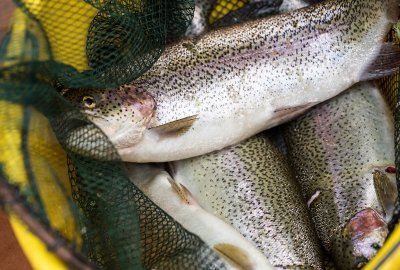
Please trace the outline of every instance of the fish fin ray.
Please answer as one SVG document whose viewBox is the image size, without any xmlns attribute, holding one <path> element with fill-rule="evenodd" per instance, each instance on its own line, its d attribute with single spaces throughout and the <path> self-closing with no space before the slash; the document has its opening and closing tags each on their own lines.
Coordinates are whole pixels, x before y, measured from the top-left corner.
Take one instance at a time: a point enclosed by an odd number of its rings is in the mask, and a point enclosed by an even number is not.
<svg viewBox="0 0 400 270">
<path fill-rule="evenodd" d="M 361 76 L 360 81 L 365 81 L 372 80 L 384 77 L 392 74 L 399 70 L 400 62 L 400 47 L 393 43 L 387 42 L 383 43 L 382 47 L 378 55 L 372 63 L 366 69 Z"/>
<path fill-rule="evenodd" d="M 226 243 L 221 243 L 214 245 L 213 249 L 224 258 L 229 262 L 233 262 L 234 264 L 238 266 L 238 269 L 245 270 L 249 270 L 254 269 L 250 259 L 246 253 L 239 247 Z"/>
<path fill-rule="evenodd" d="M 393 213 L 395 206 L 395 205 L 397 198 L 397 189 L 396 184 L 391 181 L 389 177 L 384 173 L 379 171 L 377 171 L 373 173 L 373 178 L 374 186 L 377 196 L 378 200 L 380 204 L 384 210 L 386 215 L 390 217 Z"/>
<path fill-rule="evenodd" d="M 172 188 L 178 195 L 186 204 L 195 204 L 195 202 L 190 192 L 185 186 L 180 183 L 176 182 L 172 177 L 167 177 L 168 180 L 171 185 Z"/>
<path fill-rule="evenodd" d="M 149 128 L 149 129 L 153 130 L 158 133 L 164 135 L 177 135 L 179 136 L 185 134 L 192 126 L 198 118 L 198 115 L 194 115 L 192 116 L 191 116 L 176 120 L 162 125 Z"/>
<path fill-rule="evenodd" d="M 166 162 L 165 165 L 165 169 L 170 175 L 170 176 L 174 178 L 176 175 L 176 170 L 173 162 Z"/>
</svg>

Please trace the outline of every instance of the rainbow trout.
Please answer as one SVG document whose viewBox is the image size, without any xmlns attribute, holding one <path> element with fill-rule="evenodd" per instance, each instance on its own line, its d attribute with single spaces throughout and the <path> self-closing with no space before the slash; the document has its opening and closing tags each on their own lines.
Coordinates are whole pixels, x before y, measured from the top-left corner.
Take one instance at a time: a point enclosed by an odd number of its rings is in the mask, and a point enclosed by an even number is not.
<svg viewBox="0 0 400 270">
<path fill-rule="evenodd" d="M 400 54 L 397 46 L 383 42 L 384 37 L 398 16 L 398 0 L 328 0 L 318 4 L 284 14 L 211 31 L 196 39 L 184 39 L 169 46 L 149 71 L 134 81 L 117 89 L 105 90 L 82 89 L 67 91 L 65 97 L 82 108 L 93 122 L 103 129 L 115 146 L 124 161 L 139 162 L 158 162 L 176 160 L 197 156 L 235 144 L 259 132 L 289 120 L 316 104 L 333 97 L 359 81 L 380 77 L 397 70 L 400 60 Z"/>
<path fill-rule="evenodd" d="M 237 145 L 229 147 L 220 151 L 189 159 L 173 162 L 172 169 L 176 181 L 184 185 L 203 208 L 230 224 L 265 254 L 273 266 L 277 269 L 322 269 L 322 258 L 319 244 L 305 202 L 302 197 L 300 189 L 293 176 L 286 158 L 276 149 L 265 135 L 260 134 Z"/>
<path fill-rule="evenodd" d="M 243 4 L 243 6 L 235 10 L 230 11 L 229 13 L 220 18 L 216 18 L 216 21 L 212 23 L 211 28 L 215 28 L 227 26 L 232 25 L 237 23 L 262 17 L 270 16 L 271 15 L 278 14 L 280 7 L 282 3 L 282 0 L 257 0 L 237 1 L 236 3 L 232 0 L 228 2 L 234 2 L 233 6 L 239 6 L 239 2 Z"/>
<path fill-rule="evenodd" d="M 283 13 L 298 9 L 303 8 L 311 4 L 315 4 L 316 3 L 321 2 L 321 0 L 283 0 L 282 4 L 279 9 L 279 13 Z"/>
<path fill-rule="evenodd" d="M 199 206 L 188 191 L 183 185 L 178 183 L 165 171 L 156 165 L 126 163 L 126 167 L 131 181 L 147 196 L 156 204 L 189 231 L 197 235 L 227 261 L 231 267 L 228 269 L 235 269 L 242 270 L 246 269 L 253 270 L 273 270 L 266 257 L 232 227 L 208 212 Z"/>
<path fill-rule="evenodd" d="M 222 27 L 268 15 L 270 15 L 278 13 L 279 8 L 282 3 L 282 0 L 247 0 L 235 1 L 229 0 L 225 1 L 227 5 L 232 7 L 228 14 L 223 14 L 226 12 L 216 8 L 216 6 L 223 7 L 221 4 L 222 1 L 208 0 L 195 0 L 195 9 L 192 21 L 185 34 L 186 36 L 191 37 L 198 36 L 211 28 Z M 217 15 L 214 21 L 209 18 L 213 16 L 212 13 Z M 290 7 L 296 7 L 298 6 L 289 4 Z M 300 1 L 298 0 L 289 0 L 292 1 Z M 227 6 L 222 9 L 226 10 Z M 211 22 L 211 25 L 208 23 Z"/>
<path fill-rule="evenodd" d="M 396 171 L 394 163 L 394 131 L 392 114 L 379 91 L 372 83 L 362 83 L 355 86 L 350 90 L 331 100 L 318 106 L 288 125 L 286 136 L 290 155 L 305 197 L 307 201 L 320 239 L 339 269 L 351 269 L 362 266 L 374 256 L 379 248 L 383 245 L 388 233 L 387 223 L 391 220 L 397 196 L 397 191 L 395 179 Z"/>
<path fill-rule="evenodd" d="M 207 30 L 208 26 L 208 17 L 212 10 L 212 8 L 215 2 L 215 0 L 196 0 L 195 3 L 195 8 L 192 21 L 187 30 L 185 34 L 185 36 L 192 37 L 200 35 L 202 33 Z"/>
</svg>

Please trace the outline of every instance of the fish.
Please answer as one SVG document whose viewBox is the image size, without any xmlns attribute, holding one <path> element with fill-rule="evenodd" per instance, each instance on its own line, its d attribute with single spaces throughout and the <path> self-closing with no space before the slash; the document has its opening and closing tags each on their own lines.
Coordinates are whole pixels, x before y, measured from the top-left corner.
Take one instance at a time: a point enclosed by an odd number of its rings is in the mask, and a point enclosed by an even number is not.
<svg viewBox="0 0 400 270">
<path fill-rule="evenodd" d="M 137 116 L 128 114 L 124 119 L 112 117 L 133 104 L 124 106 L 114 103 L 115 108 L 107 111 L 99 108 L 84 108 L 81 112 L 89 116 L 93 110 L 102 110 L 102 117 L 108 117 L 107 128 L 102 123 L 100 127 L 114 144 L 126 137 L 124 146 L 115 146 L 122 160 L 129 162 L 164 162 L 188 158 L 208 153 L 237 143 L 262 131 L 291 120 L 313 106 L 331 98 L 360 81 L 369 80 L 395 72 L 400 64 L 400 50 L 398 46 L 383 41 L 386 34 L 399 16 L 399 0 L 327 0 L 321 3 L 280 15 L 247 22 L 208 32 L 196 39 L 183 39 L 168 46 L 155 64 L 144 74 L 135 80 L 116 89 L 103 90 L 113 96 L 128 91 L 135 96 L 145 93 L 153 98 L 156 106 L 150 121 L 142 121 L 136 124 L 138 131 L 132 135 L 130 128 L 120 126 L 122 122 L 128 123 Z M 66 91 L 65 98 L 69 100 L 69 93 L 75 92 L 85 96 L 94 96 L 100 106 L 106 97 L 90 89 L 79 89 L 79 91 Z M 70 102 L 79 107 L 83 100 L 73 98 Z M 181 125 L 177 125 L 182 119 L 188 123 L 184 133 Z M 93 123 L 101 122 L 100 117 L 92 118 Z M 187 122 L 188 118 L 197 120 Z"/>
<path fill-rule="evenodd" d="M 237 231 L 229 225 L 200 207 L 189 191 L 184 185 L 177 183 L 173 177 L 161 166 L 157 164 L 143 164 L 125 163 L 125 168 L 130 179 L 146 196 L 178 222 L 186 229 L 190 232 L 198 236 L 224 259 L 228 265 L 227 269 L 270 270 L 274 269 L 263 254 L 259 251 Z"/>
<path fill-rule="evenodd" d="M 216 1 L 214 0 L 196 0 L 195 3 L 195 7 L 192 21 L 186 31 L 185 36 L 190 37 L 194 37 L 198 36 L 204 32 L 208 30 L 209 25 L 208 21 L 208 17 L 211 12 L 214 5 Z"/>
<path fill-rule="evenodd" d="M 176 181 L 182 184 L 190 190 L 192 195 L 202 208 L 236 228 L 245 238 L 253 243 L 268 259 L 276 269 L 323 269 L 323 262 L 321 249 L 306 204 L 286 158 L 271 142 L 266 134 L 263 133 L 252 137 L 239 144 L 211 153 L 194 158 L 171 162 L 171 173 Z"/>
<path fill-rule="evenodd" d="M 274 15 L 278 13 L 283 0 L 249 0 L 247 1 L 242 1 L 243 7 L 231 11 L 227 14 L 219 18 L 219 17 L 215 18 L 215 21 L 212 22 L 210 26 L 211 29 L 227 26 L 253 19 Z M 218 11 L 213 12 L 218 14 Z M 240 1 L 235 4 L 238 5 Z M 210 14 L 213 15 L 213 13 Z"/>
<path fill-rule="evenodd" d="M 307 201 L 318 235 L 325 249 L 332 258 L 338 269 L 348 269 L 359 268 L 366 264 L 383 244 L 389 232 L 387 224 L 393 216 L 394 206 L 397 200 L 396 174 L 394 146 L 394 122 L 393 115 L 377 87 L 371 81 L 357 84 L 337 97 L 317 106 L 302 116 L 289 123 L 285 128 L 285 135 L 293 167 L 304 197 Z"/>
<path fill-rule="evenodd" d="M 225 1 L 226 5 L 231 5 L 231 10 L 220 3 L 223 1 L 207 0 L 195 0 L 195 9 L 192 21 L 187 30 L 184 36 L 191 37 L 196 37 L 214 28 L 226 26 L 264 16 L 277 14 L 282 3 L 282 0 L 256 0 L 234 1 Z M 217 8 L 219 7 L 223 7 L 224 11 Z"/>
<path fill-rule="evenodd" d="M 321 2 L 321 0 L 320 1 L 316 0 L 317 1 L 310 0 L 283 0 L 283 1 L 279 9 L 279 13 L 285 13 L 294 10 L 306 7 L 311 4 L 314 4 L 318 2 Z"/>
</svg>

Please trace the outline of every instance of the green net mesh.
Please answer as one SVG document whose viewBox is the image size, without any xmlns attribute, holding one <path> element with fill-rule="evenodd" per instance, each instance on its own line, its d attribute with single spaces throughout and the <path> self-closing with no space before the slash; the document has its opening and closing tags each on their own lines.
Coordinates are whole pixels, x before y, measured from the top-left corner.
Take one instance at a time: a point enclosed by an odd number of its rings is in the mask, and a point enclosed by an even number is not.
<svg viewBox="0 0 400 270">
<path fill-rule="evenodd" d="M 230 25 L 236 23 L 265 16 L 277 14 L 281 5 L 283 1 L 281 0 L 218 0 L 214 5 L 213 11 L 209 14 L 209 21 L 212 25 L 212 28 L 222 27 Z"/>
<path fill-rule="evenodd" d="M 158 58 L 167 42 L 183 34 L 189 23 L 193 13 L 193 0 L 163 1 L 159 0 L 147 1 L 132 0 L 128 1 L 83 1 L 77 0 L 65 1 L 16 0 L 17 4 L 28 14 L 33 22 L 37 24 L 42 33 L 35 38 L 43 39 L 38 43 L 48 46 L 51 53 L 47 56 L 50 67 L 59 79 L 63 81 L 66 87 L 115 87 L 127 82 L 131 81 L 146 71 Z M 61 67 L 56 63 L 64 63 L 71 68 Z"/>
<path fill-rule="evenodd" d="M 14 17 L 8 16 L 7 20 L 18 19 L 18 25 L 12 24 L 10 32 L 1 31 L 0 112 L 3 131 L 0 137 L 0 149 L 4 158 L 0 160 L 3 186 L 11 186 L 18 195 L 14 200 L 22 204 L 37 223 L 51 231 L 56 245 L 66 245 L 74 255 L 88 260 L 88 265 L 104 269 L 225 269 L 225 263 L 202 240 L 190 233 L 152 202 L 130 182 L 125 173 L 118 155 L 109 140 L 101 131 L 61 97 L 58 91 L 61 87 L 91 87 L 96 86 L 109 87 L 130 81 L 150 67 L 162 51 L 166 43 L 185 32 L 194 7 L 192 1 L 90 1 L 40 1 L 17 1 L 23 12 L 18 13 L 11 3 L 5 3 L 7 15 L 14 13 Z M 84 52 L 80 53 L 82 40 L 77 40 L 86 30 Z M 71 145 L 84 146 L 85 152 L 74 151 Z"/>
<path fill-rule="evenodd" d="M 118 269 L 224 269 L 226 264 L 203 241 L 186 230 L 152 202 L 130 182 L 125 173 L 116 151 L 104 134 L 78 111 L 63 100 L 59 93 L 61 88 L 115 87 L 130 81 L 142 74 L 157 60 L 166 44 L 184 33 L 193 13 L 193 1 L 183 0 L 174 1 L 108 0 L 60 0 L 56 1 L 18 0 L 14 2 L 23 12 L 19 11 L 10 0 L 4 0 L 0 5 L 0 122 L 2 126 L 0 133 L 0 194 L 4 186 L 11 187 L 17 196 L 4 202 L 8 207 L 21 204 L 38 223 L 51 233 L 54 242 L 48 247 L 52 250 L 65 245 L 80 262 L 91 268 Z M 229 1 L 215 1 L 213 9 L 209 16 L 209 23 L 219 26 L 236 22 L 259 14 L 261 9 L 246 9 L 220 20 L 233 9 L 238 11 L 249 3 L 258 1 L 233 0 Z M 397 101 L 399 78 L 398 74 L 379 81 L 392 108 L 396 108 L 396 163 L 399 168 L 399 117 L 400 106 Z M 274 6 L 272 15 L 281 1 L 265 1 Z M 70 145 L 80 146 L 76 151 Z"/>
<path fill-rule="evenodd" d="M 400 82 L 400 72 L 398 72 L 390 76 L 382 79 L 377 82 L 384 95 L 391 109 L 394 114 L 395 122 L 395 162 L 397 170 L 396 181 L 397 179 L 397 187 L 400 188 L 399 167 L 400 169 L 400 107 L 399 98 L 400 90 L 399 92 Z M 400 218 L 400 201 L 397 200 L 394 216 L 389 225 L 389 229 L 392 231 L 396 226 L 399 222 Z M 387 40 L 398 44 L 400 43 L 399 38 L 393 29 L 388 35 Z"/>
</svg>

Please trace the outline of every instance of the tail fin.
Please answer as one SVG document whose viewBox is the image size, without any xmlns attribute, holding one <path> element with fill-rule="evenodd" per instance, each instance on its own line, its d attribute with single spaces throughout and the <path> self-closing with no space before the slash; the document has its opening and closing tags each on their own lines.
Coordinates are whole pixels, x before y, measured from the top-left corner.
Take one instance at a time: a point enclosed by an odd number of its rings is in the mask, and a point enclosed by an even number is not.
<svg viewBox="0 0 400 270">
<path fill-rule="evenodd" d="M 399 70 L 400 64 L 400 46 L 393 43 L 386 42 L 382 45 L 381 50 L 373 63 L 371 63 L 368 67 L 363 73 L 360 80 L 365 81 L 372 80 L 384 77 L 392 74 Z"/>
<path fill-rule="evenodd" d="M 382 5 L 386 7 L 387 17 L 388 18 L 390 22 L 395 23 L 399 20 L 400 12 L 400 0 L 380 0 L 382 1 Z"/>
</svg>

